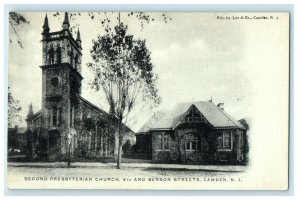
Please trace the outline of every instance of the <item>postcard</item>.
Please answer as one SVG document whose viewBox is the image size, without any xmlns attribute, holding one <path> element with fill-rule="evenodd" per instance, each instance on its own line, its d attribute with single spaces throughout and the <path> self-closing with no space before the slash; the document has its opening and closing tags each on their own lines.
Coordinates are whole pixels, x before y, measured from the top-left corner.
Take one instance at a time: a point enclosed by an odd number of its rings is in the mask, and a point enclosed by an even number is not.
<svg viewBox="0 0 300 200">
<path fill-rule="evenodd" d="M 179 190 L 288 190 L 289 99 L 289 40 L 290 29 L 289 13 L 285 12 L 96 12 L 12 12 L 9 16 L 8 101 L 7 185 L 9 189 L 116 189 Z"/>
</svg>

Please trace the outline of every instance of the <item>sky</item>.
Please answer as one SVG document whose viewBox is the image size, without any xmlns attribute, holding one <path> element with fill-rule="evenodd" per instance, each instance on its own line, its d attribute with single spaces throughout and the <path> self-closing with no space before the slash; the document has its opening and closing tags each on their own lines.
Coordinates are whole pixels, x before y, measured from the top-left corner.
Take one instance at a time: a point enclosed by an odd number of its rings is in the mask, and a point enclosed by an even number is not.
<svg viewBox="0 0 300 200">
<path fill-rule="evenodd" d="M 225 110 L 237 120 L 244 118 L 251 122 L 260 106 L 269 105 L 267 101 L 272 101 L 274 92 L 278 93 L 281 86 L 285 87 L 286 70 L 282 77 L 276 75 L 282 75 L 282 66 L 286 65 L 287 59 L 272 59 L 286 54 L 286 32 L 281 31 L 279 24 L 271 20 L 226 20 L 218 19 L 218 16 L 241 16 L 241 14 L 217 13 L 167 13 L 173 19 L 165 24 L 161 18 L 161 13 L 150 13 L 156 20 L 148 24 L 141 32 L 139 23 L 136 19 L 127 17 L 127 13 L 121 13 L 121 20 L 130 27 L 128 32 L 141 39 L 146 39 L 146 45 L 151 52 L 151 59 L 154 66 L 154 72 L 158 74 L 159 78 L 157 85 L 162 102 L 156 109 L 152 110 L 141 103 L 132 113 L 128 122 L 132 129 L 136 131 L 148 120 L 155 111 L 162 109 L 170 109 L 180 102 L 208 101 L 210 98 L 216 104 L 221 102 L 225 104 Z M 42 52 L 41 35 L 45 12 L 41 13 L 22 13 L 31 24 L 16 28 L 24 45 L 23 49 L 15 42 L 17 38 L 10 27 L 10 38 L 13 42 L 9 46 L 9 53 L 8 84 L 11 88 L 13 96 L 21 101 L 22 115 L 25 119 L 29 104 L 32 102 L 35 113 L 41 108 L 41 71 L 39 67 L 42 63 Z M 85 64 L 91 61 L 89 51 L 92 46 L 92 39 L 104 33 L 97 17 L 91 21 L 87 14 L 83 14 L 71 20 L 71 25 L 77 25 L 80 30 L 83 50 L 82 67 L 82 74 L 84 78 L 82 96 L 104 110 L 108 110 L 108 106 L 103 94 L 93 92 L 86 83 L 91 76 L 91 74 Z M 53 13 L 48 13 L 50 31 L 60 31 L 63 18 L 63 13 L 58 17 L 53 17 Z M 108 17 L 112 19 L 110 23 L 115 24 L 117 13 L 108 13 Z M 256 99 L 262 97 L 264 104 L 257 104 Z M 274 109 L 270 107 L 266 110 Z"/>
</svg>

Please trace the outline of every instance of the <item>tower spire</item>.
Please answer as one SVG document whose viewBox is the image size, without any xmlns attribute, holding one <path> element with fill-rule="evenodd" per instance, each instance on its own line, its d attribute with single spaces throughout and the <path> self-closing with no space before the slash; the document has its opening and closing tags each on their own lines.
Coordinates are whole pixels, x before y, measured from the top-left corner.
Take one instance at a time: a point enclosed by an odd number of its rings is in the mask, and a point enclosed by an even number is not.
<svg viewBox="0 0 300 200">
<path fill-rule="evenodd" d="M 80 32 L 78 27 L 76 42 L 77 41 L 81 41 Z"/>
<path fill-rule="evenodd" d="M 63 23 L 63 29 L 69 29 L 70 26 L 69 21 L 68 12 L 65 12 L 65 15 Z"/>
<path fill-rule="evenodd" d="M 32 103 L 30 103 L 28 112 L 27 117 L 27 119 L 31 118 L 33 115 L 34 114 L 33 111 Z"/>
<path fill-rule="evenodd" d="M 78 28 L 76 41 L 77 45 L 81 48 L 81 40 L 79 28 Z"/>
<path fill-rule="evenodd" d="M 43 29 L 43 33 L 49 33 L 50 30 L 47 16 L 47 12 L 44 20 Z"/>
</svg>

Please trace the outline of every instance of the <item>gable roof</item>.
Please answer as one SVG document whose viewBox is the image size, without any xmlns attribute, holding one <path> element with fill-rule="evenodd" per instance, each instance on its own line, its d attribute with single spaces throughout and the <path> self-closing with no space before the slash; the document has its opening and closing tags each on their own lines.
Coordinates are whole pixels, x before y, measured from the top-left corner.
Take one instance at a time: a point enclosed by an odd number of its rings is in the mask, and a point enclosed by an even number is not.
<svg viewBox="0 0 300 200">
<path fill-rule="evenodd" d="M 157 115 L 154 114 L 145 125 L 141 128 L 139 132 L 147 132 L 153 130 L 170 130 L 176 128 L 181 119 L 188 114 L 190 108 L 194 105 L 198 110 L 214 128 L 240 128 L 245 129 L 242 125 L 223 110 L 221 109 L 213 103 L 209 101 L 203 101 L 199 102 L 190 102 L 180 103 L 175 106 L 171 111 L 167 112 L 163 112 L 163 114 Z"/>
<path fill-rule="evenodd" d="M 93 104 L 81 96 L 77 94 L 78 99 L 82 102 L 81 103 L 93 110 L 99 115 L 102 117 L 108 117 L 110 114 Z M 39 111 L 29 118 L 27 120 L 30 122 L 32 122 L 34 119 L 42 117 L 41 116 L 42 110 Z M 135 132 L 124 123 L 123 124 L 125 128 L 128 132 L 135 133 Z M 117 120 L 119 119 L 115 116 L 113 116 L 115 120 Z"/>
<path fill-rule="evenodd" d="M 90 102 L 81 96 L 77 94 L 78 99 L 82 101 L 82 103 L 88 107 L 89 107 L 94 110 L 98 112 L 97 113 L 101 115 L 108 116 L 109 114 L 95 105 Z"/>
</svg>

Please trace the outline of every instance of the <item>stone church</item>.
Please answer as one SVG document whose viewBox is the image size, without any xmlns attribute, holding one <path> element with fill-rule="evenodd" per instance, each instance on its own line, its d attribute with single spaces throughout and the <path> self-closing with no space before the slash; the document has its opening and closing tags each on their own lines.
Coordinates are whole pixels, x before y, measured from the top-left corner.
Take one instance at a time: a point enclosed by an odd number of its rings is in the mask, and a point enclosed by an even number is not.
<svg viewBox="0 0 300 200">
<path fill-rule="evenodd" d="M 179 103 L 172 110 L 167 112 L 163 111 L 155 113 L 136 135 L 136 157 L 152 160 L 158 162 L 214 164 L 240 164 L 247 163 L 248 145 L 246 128 L 224 111 L 224 103 L 216 105 L 211 101 L 200 101 L 202 102 Z"/>
<path fill-rule="evenodd" d="M 55 32 L 50 32 L 47 14 L 44 20 L 42 35 L 42 64 L 40 67 L 42 71 L 42 107 L 40 111 L 34 113 L 30 104 L 27 120 L 27 137 L 28 155 L 30 160 L 61 161 L 66 160 L 66 156 L 71 155 L 72 159 L 83 157 L 95 158 L 100 157 L 112 157 L 116 156 L 118 143 L 116 134 L 117 124 L 117 118 L 105 112 L 85 99 L 81 96 L 82 84 L 83 78 L 81 74 L 82 50 L 80 33 L 78 28 L 76 40 L 70 30 L 70 25 L 68 13 L 65 13 L 62 30 Z M 122 143 L 135 140 L 134 134 L 125 124 L 123 130 L 126 133 Z"/>
</svg>

